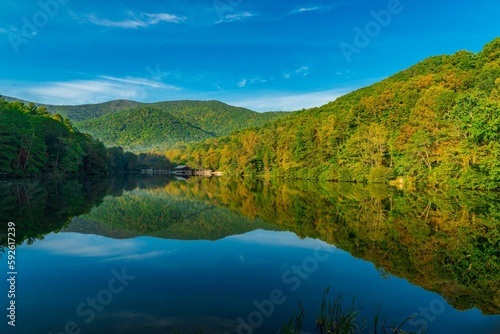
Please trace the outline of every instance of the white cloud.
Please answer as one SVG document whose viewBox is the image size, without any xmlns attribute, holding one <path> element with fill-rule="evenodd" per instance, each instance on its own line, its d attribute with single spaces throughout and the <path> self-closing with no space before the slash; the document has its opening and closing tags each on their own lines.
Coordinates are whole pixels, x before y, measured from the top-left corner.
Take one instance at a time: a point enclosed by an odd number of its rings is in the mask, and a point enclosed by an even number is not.
<svg viewBox="0 0 500 334">
<path fill-rule="evenodd" d="M 253 17 L 254 15 L 254 14 L 247 12 L 240 12 L 242 13 L 231 14 L 226 16 L 226 19 L 229 20 L 240 20 L 244 18 Z"/>
<path fill-rule="evenodd" d="M 14 97 L 46 104 L 67 105 L 99 103 L 117 99 L 130 99 L 130 100 L 147 98 L 150 94 L 158 92 L 164 93 L 183 90 L 181 88 L 173 85 L 169 85 L 159 81 L 141 78 L 128 77 L 120 78 L 109 76 L 102 76 L 91 80 L 78 80 L 36 83 L 1 82 L 2 94 Z"/>
<path fill-rule="evenodd" d="M 295 73 L 298 74 L 305 76 L 307 76 L 309 73 L 309 67 L 305 66 L 302 66 L 302 67 L 296 70 Z"/>
<path fill-rule="evenodd" d="M 310 68 L 307 66 L 303 66 L 291 72 L 289 72 L 283 73 L 282 76 L 284 79 L 289 79 L 293 76 L 305 76 L 309 75 L 310 71 Z"/>
<path fill-rule="evenodd" d="M 228 22 L 241 21 L 244 19 L 256 16 L 255 14 L 248 12 L 239 12 L 241 13 L 228 14 L 216 22 L 216 24 L 221 24 L 219 23 Z"/>
<path fill-rule="evenodd" d="M 297 10 L 297 12 L 304 12 L 315 11 L 323 9 L 322 7 L 302 7 Z"/>
<path fill-rule="evenodd" d="M 86 17 L 90 23 L 101 26 L 122 28 L 129 29 L 145 28 L 152 25 L 155 25 L 162 22 L 179 23 L 185 20 L 186 18 L 167 13 L 158 13 L 154 14 L 144 13 L 138 16 L 130 12 L 131 18 L 127 19 L 115 21 L 107 19 L 99 18 L 94 14 L 90 14 L 86 16 Z"/>
<path fill-rule="evenodd" d="M 9 32 L 5 29 L 0 28 L 0 33 L 6 33 Z"/>
<path fill-rule="evenodd" d="M 141 20 L 137 19 L 133 19 L 118 21 L 114 21 L 106 19 L 103 19 L 99 18 L 93 14 L 91 14 L 87 16 L 87 17 L 90 23 L 92 23 L 96 25 L 110 27 L 129 28 L 133 28 L 135 29 L 141 27 L 145 27 L 147 26 L 145 22 Z"/>
<path fill-rule="evenodd" d="M 303 94 L 298 94 L 283 92 L 267 92 L 261 95 L 260 97 L 258 93 L 252 93 L 252 97 L 248 98 L 241 98 L 235 97 L 225 102 L 230 104 L 247 108 L 257 111 L 293 111 L 305 108 L 318 107 L 334 100 L 350 91 L 347 89 L 335 89 L 333 90 L 315 92 Z"/>
<path fill-rule="evenodd" d="M 237 83 L 237 86 L 241 88 L 245 87 L 247 83 L 247 81 L 248 80 L 245 79 L 241 80 L 241 81 Z"/>
<path fill-rule="evenodd" d="M 127 77 L 125 78 L 120 78 L 109 76 L 101 76 L 100 78 L 107 80 L 112 81 L 129 84 L 149 87 L 156 88 L 165 88 L 173 90 L 181 90 L 179 87 L 171 85 L 167 85 L 159 81 L 140 78 Z"/>
<path fill-rule="evenodd" d="M 164 13 L 160 13 L 156 14 L 144 14 L 145 16 L 149 18 L 148 23 L 151 24 L 156 24 L 161 22 L 180 23 L 180 22 L 185 20 L 187 18 L 183 17 L 180 17 L 172 14 Z"/>
</svg>

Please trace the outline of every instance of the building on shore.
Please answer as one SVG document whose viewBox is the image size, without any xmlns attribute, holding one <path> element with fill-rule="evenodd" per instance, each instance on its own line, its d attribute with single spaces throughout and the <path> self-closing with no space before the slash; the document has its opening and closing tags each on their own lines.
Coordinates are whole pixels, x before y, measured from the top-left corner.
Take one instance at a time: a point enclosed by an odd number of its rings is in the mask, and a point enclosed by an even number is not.
<svg viewBox="0 0 500 334">
<path fill-rule="evenodd" d="M 186 175 L 188 176 L 193 175 L 193 171 L 189 166 L 185 165 L 179 165 L 173 169 L 172 174 L 177 175 Z"/>
</svg>

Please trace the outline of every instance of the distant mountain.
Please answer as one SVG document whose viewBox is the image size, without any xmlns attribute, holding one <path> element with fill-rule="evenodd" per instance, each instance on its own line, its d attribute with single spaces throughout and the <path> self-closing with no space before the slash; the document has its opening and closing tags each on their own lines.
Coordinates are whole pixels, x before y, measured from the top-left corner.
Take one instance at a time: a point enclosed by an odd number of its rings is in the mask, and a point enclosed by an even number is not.
<svg viewBox="0 0 500 334">
<path fill-rule="evenodd" d="M 86 133 L 90 133 L 94 137 L 102 141 L 108 146 L 119 146 L 137 151 L 143 150 L 147 150 L 154 147 L 171 147 L 180 142 L 188 142 L 198 140 L 203 140 L 215 136 L 213 132 L 208 132 L 184 120 L 158 108 L 148 107 L 136 108 L 138 109 L 123 110 L 106 114 L 102 116 L 75 123 L 79 130 Z"/>
<path fill-rule="evenodd" d="M 177 143 L 203 140 L 210 138 L 228 135 L 235 131 L 250 127 L 258 127 L 269 122 L 288 115 L 286 112 L 270 112 L 260 113 L 247 109 L 228 105 L 218 101 L 170 101 L 151 103 L 143 103 L 125 100 L 117 100 L 104 103 L 71 106 L 37 105 L 46 107 L 51 114 L 59 114 L 70 119 L 80 131 L 91 134 L 95 138 L 101 140 L 108 146 L 121 146 L 127 149 L 138 151 L 148 150 L 152 148 L 168 149 Z M 20 101 L 26 104 L 30 102 L 8 97 L 3 98 L 8 101 Z"/>
<path fill-rule="evenodd" d="M 101 140 L 108 146 L 119 146 L 136 151 L 143 151 L 152 148 L 167 149 L 173 147 L 176 143 L 196 141 L 227 135 L 234 131 L 253 126 L 257 127 L 276 119 L 288 115 L 288 113 L 276 112 L 259 113 L 243 108 L 235 107 L 216 101 L 174 101 L 150 104 L 137 108 L 126 109 L 105 113 L 99 116 L 74 123 L 80 130 L 90 134 L 96 138 Z M 93 109 L 100 112 L 105 109 Z"/>
</svg>

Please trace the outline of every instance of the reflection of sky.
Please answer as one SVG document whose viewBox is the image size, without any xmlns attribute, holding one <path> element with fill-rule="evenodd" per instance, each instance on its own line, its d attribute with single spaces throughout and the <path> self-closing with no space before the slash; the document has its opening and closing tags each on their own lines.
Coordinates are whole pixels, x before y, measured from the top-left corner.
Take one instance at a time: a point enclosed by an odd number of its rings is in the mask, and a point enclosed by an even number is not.
<svg viewBox="0 0 500 334">
<path fill-rule="evenodd" d="M 406 280 L 393 277 L 383 278 L 371 263 L 354 258 L 347 253 L 315 239 L 301 239 L 289 232 L 274 232 L 258 230 L 216 241 L 190 241 L 166 240 L 146 237 L 118 240 L 98 236 L 73 233 L 50 234 L 43 240 L 18 248 L 18 326 L 15 333 L 57 333 L 71 320 L 77 322 L 84 333 L 162 333 L 176 329 L 188 333 L 202 327 L 209 333 L 235 332 L 236 320 L 240 316 L 246 319 L 255 308 L 252 302 L 266 300 L 273 289 L 281 289 L 286 299 L 261 326 L 261 332 L 275 332 L 292 314 L 300 299 L 311 317 L 316 314 L 322 292 L 329 285 L 332 297 L 341 292 L 349 302 L 354 295 L 370 321 L 373 304 L 380 303 L 383 309 L 395 323 L 441 299 L 438 295 L 408 284 Z M 432 333 L 448 332 L 461 333 L 494 333 L 492 325 L 499 325 L 499 318 L 485 318 L 476 310 L 459 313 L 446 304 L 445 310 L 430 325 Z M 113 296 L 112 302 L 88 325 L 76 313 L 77 306 L 107 287 L 114 269 L 120 273 L 123 267 L 127 274 L 135 277 L 121 293 Z M 297 276 L 290 273 L 293 266 L 300 266 L 314 257 L 316 249 L 322 249 L 322 255 L 329 254 L 305 279 L 300 279 L 297 291 L 291 289 L 294 284 L 283 280 L 283 275 L 288 273 L 288 278 Z M 3 258 L 0 263 L 5 269 L 6 265 Z M 0 332 L 5 333 L 2 322 Z"/>
</svg>

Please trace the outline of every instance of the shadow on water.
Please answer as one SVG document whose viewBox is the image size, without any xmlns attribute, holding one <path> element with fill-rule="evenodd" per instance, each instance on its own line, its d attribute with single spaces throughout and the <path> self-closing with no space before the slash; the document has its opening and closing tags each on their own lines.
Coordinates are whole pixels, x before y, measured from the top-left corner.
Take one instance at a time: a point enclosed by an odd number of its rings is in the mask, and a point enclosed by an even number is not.
<svg viewBox="0 0 500 334">
<path fill-rule="evenodd" d="M 186 181 L 180 181 L 164 176 L 151 176 L 129 175 L 123 178 L 99 180 L 38 181 L 0 181 L 1 222 L 16 221 L 18 242 L 32 242 L 53 231 L 66 231 L 101 235 L 113 238 L 129 238 L 139 236 L 151 236 L 170 239 L 213 240 L 258 229 L 291 231 L 301 237 L 319 238 L 375 265 L 382 275 L 392 275 L 404 278 L 413 284 L 438 293 L 457 309 L 464 310 L 476 307 L 484 314 L 500 314 L 500 195 L 496 193 L 453 190 L 406 192 L 382 185 L 358 185 L 354 184 L 278 181 L 262 181 L 248 182 L 218 178 L 193 178 Z M 0 245 L 6 245 L 6 238 L 2 236 Z"/>
</svg>

